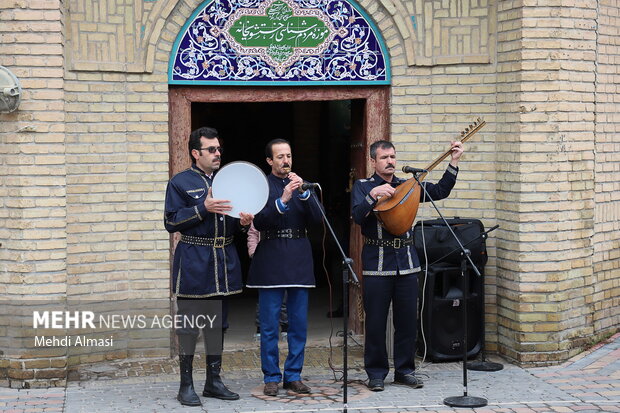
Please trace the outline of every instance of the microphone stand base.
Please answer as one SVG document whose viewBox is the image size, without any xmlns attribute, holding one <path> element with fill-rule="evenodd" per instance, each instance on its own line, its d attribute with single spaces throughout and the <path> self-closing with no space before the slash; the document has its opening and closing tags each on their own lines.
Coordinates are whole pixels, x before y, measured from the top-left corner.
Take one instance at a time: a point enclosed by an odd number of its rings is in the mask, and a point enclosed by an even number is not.
<svg viewBox="0 0 620 413">
<path fill-rule="evenodd" d="M 480 371 L 491 372 L 498 371 L 503 369 L 503 365 L 499 363 L 492 362 L 486 361 L 475 361 L 467 363 L 467 370 Z"/>
<path fill-rule="evenodd" d="M 451 407 L 457 407 L 472 408 L 483 407 L 487 405 L 487 400 L 480 397 L 468 396 L 462 395 L 464 396 L 456 396 L 445 398 L 443 401 L 444 404 Z"/>
</svg>

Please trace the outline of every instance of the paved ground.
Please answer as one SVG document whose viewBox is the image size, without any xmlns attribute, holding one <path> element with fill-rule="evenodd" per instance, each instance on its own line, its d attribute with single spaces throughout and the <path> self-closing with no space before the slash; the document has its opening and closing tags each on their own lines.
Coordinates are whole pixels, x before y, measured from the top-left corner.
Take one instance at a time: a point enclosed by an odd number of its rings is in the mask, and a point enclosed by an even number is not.
<svg viewBox="0 0 620 413">
<path fill-rule="evenodd" d="M 281 390 L 279 397 L 263 397 L 258 355 L 252 350 L 225 353 L 225 381 L 231 389 L 241 394 L 240 401 L 228 402 L 203 398 L 203 407 L 183 407 L 175 400 L 178 384 L 176 362 L 169 360 L 134 360 L 95 366 L 81 370 L 65 388 L 16 390 L 0 388 L 0 412 L 186 412 L 238 413 L 251 412 L 343 412 L 342 383 L 334 381 L 334 375 L 327 366 L 328 348 L 310 348 L 307 353 L 304 375 L 305 380 L 315 391 L 306 397 L 298 397 Z M 461 363 L 427 364 L 420 369 L 425 378 L 425 388 L 416 390 L 391 384 L 390 375 L 384 392 L 375 393 L 368 391 L 362 383 L 365 377 L 361 368 L 361 349 L 357 346 L 351 347 L 347 411 L 369 413 L 422 411 L 430 412 L 474 411 L 479 413 L 494 412 L 620 412 L 620 332 L 603 343 L 560 366 L 541 368 L 522 369 L 498 359 L 504 366 L 503 370 L 495 372 L 468 371 L 468 395 L 487 398 L 488 406 L 475 409 L 449 408 L 443 404 L 444 397 L 464 395 Z M 195 375 L 196 386 L 200 387 L 204 381 L 204 366 Z M 334 349 L 334 365 L 341 366 L 340 349 Z"/>
</svg>

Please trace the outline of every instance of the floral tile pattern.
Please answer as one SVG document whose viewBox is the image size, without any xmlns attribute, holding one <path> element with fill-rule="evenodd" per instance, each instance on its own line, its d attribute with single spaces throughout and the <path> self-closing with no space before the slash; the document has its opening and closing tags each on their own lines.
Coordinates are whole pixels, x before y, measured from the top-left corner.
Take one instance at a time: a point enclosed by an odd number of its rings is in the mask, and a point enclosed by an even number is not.
<svg viewBox="0 0 620 413">
<path fill-rule="evenodd" d="M 351 2 L 338 0 L 212 0 L 194 14 L 193 20 L 187 23 L 175 43 L 169 75 L 171 84 L 231 84 L 253 82 L 257 84 L 334 83 L 359 84 L 389 84 L 389 63 L 386 59 L 384 46 L 374 26 Z"/>
</svg>

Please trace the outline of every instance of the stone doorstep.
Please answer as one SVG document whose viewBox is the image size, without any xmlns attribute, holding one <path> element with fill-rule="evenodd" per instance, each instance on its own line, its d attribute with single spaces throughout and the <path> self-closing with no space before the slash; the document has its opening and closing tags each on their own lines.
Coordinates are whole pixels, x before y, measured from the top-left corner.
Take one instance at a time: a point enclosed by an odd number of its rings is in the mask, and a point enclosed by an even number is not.
<svg viewBox="0 0 620 413">
<path fill-rule="evenodd" d="M 100 380 L 135 377 L 144 377 L 165 374 L 179 374 L 178 357 L 172 358 L 150 358 L 128 359 L 84 365 L 69 368 L 68 381 L 73 382 L 79 381 Z M 248 372 L 253 371 L 260 373 L 261 366 L 260 361 L 260 349 L 255 346 L 253 349 L 225 350 L 223 354 L 223 373 L 242 371 Z M 306 346 L 304 366 L 311 368 L 322 368 L 329 369 L 330 346 Z M 363 348 L 358 345 L 349 345 L 348 352 L 348 364 L 350 368 L 363 368 Z M 342 366 L 342 348 L 333 344 L 331 352 L 332 365 Z M 205 355 L 197 348 L 194 364 L 195 369 L 200 373 L 205 371 Z M 282 363 L 287 355 L 285 343 L 280 343 L 280 357 Z"/>
<path fill-rule="evenodd" d="M 28 371 L 33 375 L 22 379 L 0 375 L 0 387 L 24 389 L 35 388 L 64 387 L 69 382 L 76 382 L 92 380 L 106 380 L 118 378 L 135 378 L 169 374 L 178 374 L 178 359 L 158 356 L 139 358 L 115 358 L 105 361 L 97 361 L 55 370 L 54 376 L 43 377 L 42 373 L 47 373 L 47 370 L 42 370 L 37 374 L 41 377 L 34 377 L 34 371 Z M 252 341 L 241 343 L 225 343 L 223 370 L 227 375 L 239 371 L 246 375 L 252 375 L 256 372 L 260 373 L 260 347 L 258 343 Z M 329 368 L 329 363 L 330 352 L 328 339 L 308 340 L 306 347 L 305 367 L 322 369 Z M 349 342 L 349 364 L 352 368 L 356 365 L 363 366 L 363 351 L 360 344 L 361 338 L 355 335 Z M 331 341 L 331 364 L 337 366 L 342 364 L 342 337 L 333 337 Z M 198 343 L 194 367 L 199 371 L 205 371 L 205 358 L 203 345 Z M 286 341 L 280 341 L 279 345 L 282 364 L 287 354 L 287 345 Z M 0 373 L 5 370 L 7 366 L 0 365 Z"/>
</svg>

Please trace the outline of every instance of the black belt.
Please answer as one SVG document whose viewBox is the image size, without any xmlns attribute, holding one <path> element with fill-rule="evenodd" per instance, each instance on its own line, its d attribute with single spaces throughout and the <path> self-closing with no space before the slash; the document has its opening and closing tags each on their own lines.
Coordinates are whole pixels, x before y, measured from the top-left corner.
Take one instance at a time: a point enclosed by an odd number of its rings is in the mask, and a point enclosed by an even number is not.
<svg viewBox="0 0 620 413">
<path fill-rule="evenodd" d="M 213 238 L 196 236 L 184 235 L 182 233 L 180 241 L 189 244 L 203 246 L 213 246 L 216 248 L 222 248 L 233 243 L 234 239 L 234 236 L 224 237 L 215 237 Z"/>
<path fill-rule="evenodd" d="M 270 230 L 260 231 L 260 240 L 268 240 L 278 238 L 284 238 L 293 239 L 306 238 L 307 234 L 305 229 L 280 229 L 276 230 Z"/>
<path fill-rule="evenodd" d="M 367 238 L 364 238 L 364 243 L 368 245 L 383 247 L 391 247 L 397 249 L 405 247 L 405 246 L 413 244 L 413 237 L 405 239 L 398 238 L 387 240 L 383 240 Z"/>
</svg>

